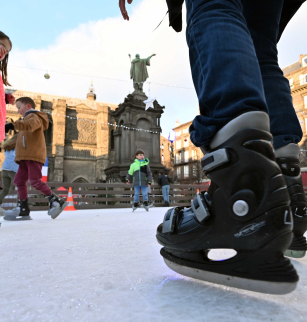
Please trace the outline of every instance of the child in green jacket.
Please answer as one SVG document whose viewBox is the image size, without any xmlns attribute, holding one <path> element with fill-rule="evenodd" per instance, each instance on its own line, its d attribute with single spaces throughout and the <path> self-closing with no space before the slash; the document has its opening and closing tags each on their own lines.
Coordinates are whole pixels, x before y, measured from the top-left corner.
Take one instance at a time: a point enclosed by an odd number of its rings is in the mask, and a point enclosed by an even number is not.
<svg viewBox="0 0 307 322">
<path fill-rule="evenodd" d="M 146 158 L 145 160 L 145 152 L 142 150 L 137 150 L 135 154 L 136 159 L 131 165 L 127 175 L 126 180 L 127 184 L 133 181 L 133 184 L 135 192 L 134 200 L 133 211 L 139 206 L 139 201 L 140 189 L 142 190 L 143 198 L 143 203 L 147 212 L 148 210 L 148 197 L 147 186 L 150 186 L 152 181 L 152 174 L 149 165 L 149 160 Z"/>
</svg>

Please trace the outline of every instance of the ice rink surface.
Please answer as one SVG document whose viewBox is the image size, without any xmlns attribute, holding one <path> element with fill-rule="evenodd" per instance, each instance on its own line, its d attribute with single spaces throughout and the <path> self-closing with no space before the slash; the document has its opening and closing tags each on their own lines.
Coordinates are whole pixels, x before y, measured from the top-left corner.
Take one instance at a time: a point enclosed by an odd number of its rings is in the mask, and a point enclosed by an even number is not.
<svg viewBox="0 0 307 322">
<path fill-rule="evenodd" d="M 1 243 L 0 268 L 0 321 L 55 321 L 59 322 L 66 321 L 174 321 L 233 321 L 237 322 L 264 321 L 292 322 L 307 321 L 307 258 L 292 261 L 300 276 L 298 288 L 290 294 L 281 296 L 257 293 L 229 288 L 184 277 L 170 270 L 165 264 L 159 253 L 161 247 L 156 241 L 155 236 L 156 228 L 162 221 L 166 208 L 152 208 L 148 214 L 144 209 L 139 209 L 132 213 L 131 209 L 87 210 L 71 212 L 64 212 L 55 220 L 50 219 L 46 212 L 32 212 L 33 221 L 13 222 L 1 221 L 0 236 Z"/>
</svg>

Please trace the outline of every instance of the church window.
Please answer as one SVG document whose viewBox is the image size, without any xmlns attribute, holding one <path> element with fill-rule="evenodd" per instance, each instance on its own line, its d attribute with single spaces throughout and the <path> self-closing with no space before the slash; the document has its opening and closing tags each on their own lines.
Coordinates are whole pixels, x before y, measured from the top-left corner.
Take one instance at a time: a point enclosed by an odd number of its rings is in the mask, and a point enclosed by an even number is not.
<svg viewBox="0 0 307 322">
<path fill-rule="evenodd" d="M 289 79 L 289 85 L 291 89 L 294 88 L 293 81 L 293 79 Z"/>
<path fill-rule="evenodd" d="M 176 141 L 176 149 L 180 149 L 181 147 L 181 140 L 177 140 L 179 141 Z"/>
</svg>

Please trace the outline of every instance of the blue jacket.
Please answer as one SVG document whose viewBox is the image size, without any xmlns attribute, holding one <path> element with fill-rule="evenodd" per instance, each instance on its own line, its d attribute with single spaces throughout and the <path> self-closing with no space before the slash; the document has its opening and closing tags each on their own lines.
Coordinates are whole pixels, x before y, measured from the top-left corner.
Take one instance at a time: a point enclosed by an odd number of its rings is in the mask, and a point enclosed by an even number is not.
<svg viewBox="0 0 307 322">
<path fill-rule="evenodd" d="M 6 151 L 5 152 L 5 159 L 3 163 L 1 171 L 2 170 L 4 170 L 17 172 L 19 167 L 19 165 L 14 161 L 15 159 L 15 148 L 14 150 Z"/>
</svg>

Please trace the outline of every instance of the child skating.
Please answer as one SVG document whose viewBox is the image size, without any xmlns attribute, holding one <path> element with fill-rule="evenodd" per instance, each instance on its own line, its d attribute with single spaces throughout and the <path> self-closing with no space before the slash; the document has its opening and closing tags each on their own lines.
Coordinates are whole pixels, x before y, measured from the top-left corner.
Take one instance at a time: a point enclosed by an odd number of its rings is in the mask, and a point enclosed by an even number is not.
<svg viewBox="0 0 307 322">
<path fill-rule="evenodd" d="M 199 193 L 191 203 L 191 208 L 178 207 L 168 210 L 157 230 L 156 238 L 163 247 L 160 252 L 168 266 L 178 273 L 198 279 L 229 286 L 266 293 L 283 294 L 293 291 L 299 279 L 296 271 L 284 254 L 300 257 L 306 254 L 307 244 L 304 235 L 307 228 L 307 206 L 300 173 L 298 144 L 302 138 L 302 131 L 293 106 L 289 82 L 284 76 L 278 64 L 277 44 L 287 24 L 304 1 L 264 0 L 255 1 L 243 0 L 185 0 L 187 11 L 187 24 L 186 33 L 192 76 L 198 98 L 200 115 L 196 116 L 190 128 L 191 141 L 203 150 L 202 169 L 211 181 L 210 190 Z M 182 29 L 182 0 L 168 1 L 170 25 L 178 32 Z M 232 248 L 236 251 L 235 257 L 222 261 L 211 261 L 208 256 L 210 249 Z M 120 9 L 125 20 L 129 20 L 124 0 L 120 0 Z"/>
<path fill-rule="evenodd" d="M 137 150 L 135 154 L 135 161 L 131 165 L 127 175 L 126 180 L 127 184 L 133 182 L 135 193 L 134 198 L 133 211 L 140 207 L 139 203 L 140 189 L 141 189 L 143 197 L 143 204 L 146 211 L 149 211 L 147 186 L 151 185 L 152 179 L 152 174 L 149 165 L 149 160 L 146 158 L 145 160 L 145 152 L 142 150 Z"/>
<path fill-rule="evenodd" d="M 5 212 L 4 220 L 27 220 L 32 219 L 30 216 L 30 211 L 28 203 L 28 198 L 27 181 L 29 180 L 31 185 L 36 189 L 42 192 L 49 200 L 49 209 L 48 214 L 54 220 L 64 210 L 68 203 L 52 192 L 48 185 L 42 181 L 42 167 L 45 162 L 47 157 L 44 131 L 48 129 L 49 121 L 46 113 L 35 110 L 35 103 L 30 97 L 23 97 L 16 100 L 16 105 L 18 112 L 22 115 L 24 119 L 11 123 L 5 125 L 5 131 L 7 132 L 14 129 L 19 131 L 16 144 L 16 156 L 15 161 L 19 164 L 19 168 L 15 178 L 14 183 L 17 187 L 19 197 L 18 206 L 12 210 Z"/>
<path fill-rule="evenodd" d="M 9 193 L 11 185 L 14 181 L 14 179 L 19 167 L 17 163 L 15 161 L 15 150 L 16 142 L 18 134 L 15 134 L 12 138 L 2 144 L 2 149 L 4 150 L 5 158 L 1 170 L 3 189 L 0 194 L 0 205 L 1 205 L 4 199 Z M 1 206 L 0 209 L 0 216 L 4 216 L 5 211 Z"/>
</svg>

